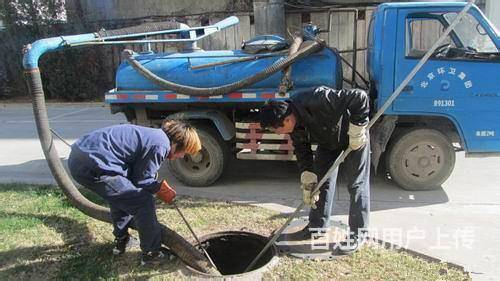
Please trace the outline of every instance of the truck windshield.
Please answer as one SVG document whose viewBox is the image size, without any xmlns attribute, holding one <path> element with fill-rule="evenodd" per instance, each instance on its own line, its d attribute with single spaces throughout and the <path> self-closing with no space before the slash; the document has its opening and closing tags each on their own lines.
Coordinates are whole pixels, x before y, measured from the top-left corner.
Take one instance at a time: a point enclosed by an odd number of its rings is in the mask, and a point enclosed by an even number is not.
<svg viewBox="0 0 500 281">
<path fill-rule="evenodd" d="M 498 48 L 495 45 L 493 41 L 489 36 L 482 26 L 476 19 L 476 18 L 469 14 L 466 14 L 459 24 L 455 28 L 455 33 L 465 48 L 466 48 L 479 53 L 494 53 L 498 52 Z M 442 15 L 449 24 L 457 17 L 457 13 L 447 13 Z"/>
</svg>

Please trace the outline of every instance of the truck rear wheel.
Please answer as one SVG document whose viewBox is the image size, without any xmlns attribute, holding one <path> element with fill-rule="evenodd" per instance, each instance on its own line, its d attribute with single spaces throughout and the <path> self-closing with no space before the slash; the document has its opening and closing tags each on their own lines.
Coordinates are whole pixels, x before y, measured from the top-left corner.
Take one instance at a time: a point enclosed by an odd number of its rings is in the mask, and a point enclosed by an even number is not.
<svg viewBox="0 0 500 281">
<path fill-rule="evenodd" d="M 418 129 L 414 130 L 408 130 L 397 133 L 390 145 L 386 159 L 388 171 L 392 179 L 404 189 L 414 191 L 435 189 L 441 186 L 448 178 L 453 170 L 455 162 L 455 152 L 450 140 L 442 133 L 433 129 Z"/>
<path fill-rule="evenodd" d="M 188 186 L 199 187 L 205 187 L 210 185 L 220 178 L 223 172 L 229 157 L 228 150 L 224 142 L 216 131 L 207 126 L 197 127 L 197 131 L 202 143 L 202 150 L 195 155 L 185 155 L 184 158 L 168 162 L 168 166 L 170 171 L 175 177 Z"/>
</svg>

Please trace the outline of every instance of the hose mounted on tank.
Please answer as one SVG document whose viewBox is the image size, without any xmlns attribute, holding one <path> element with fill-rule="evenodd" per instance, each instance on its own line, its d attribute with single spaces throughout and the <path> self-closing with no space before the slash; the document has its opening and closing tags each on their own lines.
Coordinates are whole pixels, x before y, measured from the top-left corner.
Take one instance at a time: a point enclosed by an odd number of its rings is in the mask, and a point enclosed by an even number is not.
<svg viewBox="0 0 500 281">
<path fill-rule="evenodd" d="M 164 89 L 191 96 L 216 96 L 226 94 L 249 86 L 265 79 L 278 72 L 287 68 L 297 61 L 324 48 L 325 44 L 321 40 L 310 41 L 306 44 L 302 44 L 302 40 L 294 40 L 297 44 L 293 45 L 294 52 L 289 54 L 289 56 L 276 62 L 272 65 L 257 73 L 251 76 L 229 84 L 222 85 L 217 87 L 203 88 L 182 85 L 169 81 L 158 76 L 149 70 L 133 57 L 133 52 L 129 50 L 124 50 L 122 56 L 132 67 L 144 77 Z M 302 47 L 300 50 L 298 46 Z"/>
</svg>

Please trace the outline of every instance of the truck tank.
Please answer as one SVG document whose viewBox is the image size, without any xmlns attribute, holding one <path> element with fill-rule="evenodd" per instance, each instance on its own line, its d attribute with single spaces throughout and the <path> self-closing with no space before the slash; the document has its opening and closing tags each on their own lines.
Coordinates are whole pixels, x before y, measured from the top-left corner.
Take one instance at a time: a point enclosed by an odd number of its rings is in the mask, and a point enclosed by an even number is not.
<svg viewBox="0 0 500 281">
<path fill-rule="evenodd" d="M 169 81 L 182 85 L 204 88 L 220 86 L 244 79 L 268 67 L 287 56 L 286 52 L 281 52 L 258 54 L 250 54 L 240 50 L 231 51 L 204 51 L 185 53 L 138 53 L 134 58 L 146 68 L 158 76 Z M 106 100 L 111 103 L 125 100 L 139 102 L 151 102 L 151 98 L 156 102 L 197 101 L 200 97 L 191 97 L 182 95 L 182 99 L 173 97 L 171 91 L 165 91 L 133 69 L 131 65 L 124 61 L 119 66 L 116 76 L 116 88 L 106 95 Z M 319 52 L 299 60 L 292 67 L 292 73 L 293 89 L 309 88 L 320 85 L 324 85 L 335 88 L 341 87 L 342 71 L 338 54 L 330 49 L 324 49 Z M 249 98 L 258 101 L 270 98 L 278 89 L 283 73 L 279 72 L 259 82 L 237 92 L 255 93 Z M 242 96 L 236 96 L 228 93 L 219 97 L 211 97 L 210 101 L 226 101 L 237 102 L 242 101 L 249 102 Z"/>
</svg>

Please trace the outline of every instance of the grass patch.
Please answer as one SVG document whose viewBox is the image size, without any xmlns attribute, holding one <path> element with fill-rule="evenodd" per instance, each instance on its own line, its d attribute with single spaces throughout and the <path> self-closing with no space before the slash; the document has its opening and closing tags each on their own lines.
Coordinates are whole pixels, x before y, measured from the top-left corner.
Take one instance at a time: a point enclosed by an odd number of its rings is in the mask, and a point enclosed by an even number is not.
<svg viewBox="0 0 500 281">
<path fill-rule="evenodd" d="M 87 280 L 108 279 L 190 279 L 179 272 L 181 265 L 177 260 L 160 268 L 146 269 L 139 266 L 139 250 L 131 251 L 120 257 L 114 257 L 111 253 L 113 239 L 111 226 L 88 217 L 72 207 L 57 188 L 50 186 L 40 186 L 11 184 L 0 186 L 0 280 L 38 279 L 83 279 Z M 279 264 L 263 276 L 266 279 L 299 279 L 374 280 L 471 280 L 468 276 L 443 264 L 431 263 L 404 253 L 373 247 L 366 247 L 354 255 L 340 258 L 334 261 L 307 261 L 286 257 L 281 257 Z M 199 236 L 217 231 L 242 230 L 268 235 L 286 220 L 274 212 L 251 206 L 183 197 L 177 203 Z M 188 239 L 192 241 L 190 234 L 175 210 L 162 204 L 158 204 L 158 214 L 159 220 Z M 86 193 L 93 202 L 104 203 L 99 198 L 91 193 Z"/>
</svg>

